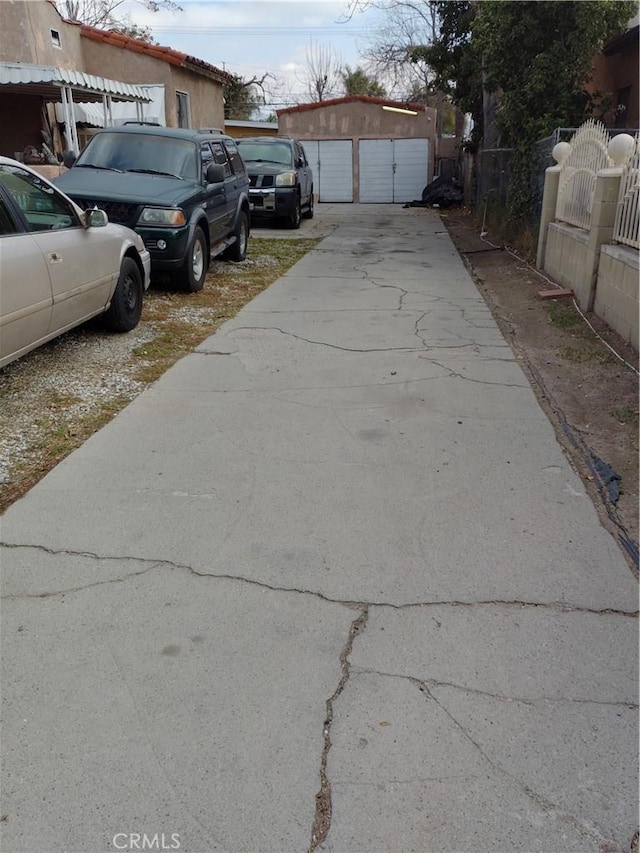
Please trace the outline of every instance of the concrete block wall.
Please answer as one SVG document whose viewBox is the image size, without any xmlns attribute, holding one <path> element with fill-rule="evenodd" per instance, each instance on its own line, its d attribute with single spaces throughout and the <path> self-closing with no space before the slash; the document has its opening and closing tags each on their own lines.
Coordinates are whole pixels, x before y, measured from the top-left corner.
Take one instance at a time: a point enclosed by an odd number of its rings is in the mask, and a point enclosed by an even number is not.
<svg viewBox="0 0 640 853">
<path fill-rule="evenodd" d="M 628 247 L 616 245 L 605 245 L 601 248 L 594 307 L 594 312 L 638 350 L 639 346 L 640 278 L 640 256 L 638 252 Z"/>
<path fill-rule="evenodd" d="M 629 157 L 636 148 L 636 141 L 623 133 L 610 142 L 608 148 L 610 162 L 615 165 L 598 171 L 590 212 L 590 224 L 588 230 L 555 220 L 560 174 L 572 146 L 567 143 L 560 143 L 554 148 L 553 155 L 559 165 L 547 169 L 546 174 L 536 265 L 559 284 L 573 290 L 578 304 L 584 311 L 593 311 L 638 350 L 639 301 L 639 251 L 626 245 L 613 244 L 614 228 L 617 207 L 620 203 L 621 178 L 630 161 Z"/>
<path fill-rule="evenodd" d="M 565 223 L 555 222 L 549 224 L 548 230 L 544 263 L 544 270 L 557 283 L 574 291 L 579 304 L 585 305 L 589 297 L 589 286 L 591 271 L 590 257 L 587 250 L 589 236 L 588 232 Z"/>
</svg>

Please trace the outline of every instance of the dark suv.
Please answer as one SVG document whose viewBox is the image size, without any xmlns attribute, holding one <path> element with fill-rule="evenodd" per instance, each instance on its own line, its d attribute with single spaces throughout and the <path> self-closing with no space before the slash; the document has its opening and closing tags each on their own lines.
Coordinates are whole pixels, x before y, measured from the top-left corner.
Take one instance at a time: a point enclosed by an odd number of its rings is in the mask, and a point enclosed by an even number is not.
<svg viewBox="0 0 640 853">
<path fill-rule="evenodd" d="M 194 292 L 202 288 L 211 258 L 222 253 L 230 260 L 242 261 L 246 256 L 250 217 L 247 173 L 235 142 L 217 130 L 179 129 L 133 123 L 99 130 L 76 160 L 70 151 L 65 153 L 64 163 L 71 168 L 54 182 L 83 209 L 96 206 L 106 211 L 110 221 L 126 225 L 139 233 L 150 253 L 152 277 L 169 274 L 186 290 Z"/>
<path fill-rule="evenodd" d="M 303 147 L 297 140 L 285 137 L 256 137 L 236 139 L 237 143 L 248 170 L 250 181 L 250 199 L 252 216 L 284 219 L 293 228 L 299 228 L 301 217 L 312 218 L 314 205 L 313 190 L 313 175 Z"/>
</svg>

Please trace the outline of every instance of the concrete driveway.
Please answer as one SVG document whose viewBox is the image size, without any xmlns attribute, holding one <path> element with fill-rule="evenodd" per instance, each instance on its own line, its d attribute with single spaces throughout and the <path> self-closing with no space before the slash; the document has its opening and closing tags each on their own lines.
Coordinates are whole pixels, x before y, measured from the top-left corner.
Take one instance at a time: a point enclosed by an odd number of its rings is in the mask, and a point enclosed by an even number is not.
<svg viewBox="0 0 640 853">
<path fill-rule="evenodd" d="M 390 206 L 322 206 L 300 232 L 329 235 L 309 255 L 170 371 L 9 510 L 2 520 L 3 851 L 32 853 L 178 849 L 182 851 L 384 853 L 459 851 L 627 851 L 637 824 L 637 583 L 556 440 L 553 430 L 435 212 Z"/>
</svg>

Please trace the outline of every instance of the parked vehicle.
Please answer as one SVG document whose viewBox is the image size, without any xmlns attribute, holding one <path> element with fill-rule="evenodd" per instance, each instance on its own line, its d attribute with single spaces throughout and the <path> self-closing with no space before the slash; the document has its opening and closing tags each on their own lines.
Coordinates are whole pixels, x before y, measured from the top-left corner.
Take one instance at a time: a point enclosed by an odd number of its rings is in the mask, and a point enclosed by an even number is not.
<svg viewBox="0 0 640 853">
<path fill-rule="evenodd" d="M 302 217 L 311 219 L 314 213 L 313 174 L 302 145 L 298 140 L 283 137 L 238 138 L 237 143 L 249 173 L 250 185 L 249 195 L 252 215 L 256 218 L 265 217 L 284 219 L 291 228 L 299 229 Z"/>
<path fill-rule="evenodd" d="M 140 237 L 126 227 L 109 223 L 106 214 L 99 210 L 82 210 L 70 199 L 34 170 L 12 159 L 0 156 L 0 367 L 64 332 L 101 313 L 107 328 L 119 332 L 129 331 L 137 325 L 141 315 L 143 294 L 150 282 L 150 256 Z"/>
<path fill-rule="evenodd" d="M 234 141 L 215 129 L 191 130 L 132 123 L 117 127 L 105 128 L 94 135 L 77 159 L 69 152 L 65 152 L 65 165 L 72 167 L 56 180 L 56 184 L 84 209 L 95 206 L 106 211 L 110 220 L 127 226 L 139 233 L 151 255 L 152 277 L 169 274 L 184 289 L 195 293 L 203 287 L 210 259 L 222 253 L 230 260 L 240 261 L 245 259 L 250 226 L 247 172 Z"/>
</svg>

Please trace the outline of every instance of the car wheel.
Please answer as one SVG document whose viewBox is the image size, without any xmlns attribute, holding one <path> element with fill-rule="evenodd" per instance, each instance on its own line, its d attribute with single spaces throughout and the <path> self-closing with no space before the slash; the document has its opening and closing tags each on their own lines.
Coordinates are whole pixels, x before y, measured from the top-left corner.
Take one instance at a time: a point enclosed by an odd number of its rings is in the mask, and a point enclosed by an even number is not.
<svg viewBox="0 0 640 853">
<path fill-rule="evenodd" d="M 238 217 L 237 225 L 234 232 L 235 242 L 225 251 L 224 256 L 227 259 L 236 262 L 240 262 L 245 260 L 247 251 L 247 246 L 249 227 L 247 214 L 242 210 Z"/>
<path fill-rule="evenodd" d="M 202 228 L 196 227 L 185 257 L 184 263 L 180 273 L 180 280 L 184 289 L 189 292 L 199 292 L 203 287 L 208 268 L 208 252 L 206 240 Z"/>
<path fill-rule="evenodd" d="M 128 332 L 137 326 L 141 316 L 144 287 L 139 267 L 131 257 L 125 257 L 122 262 L 118 281 L 109 307 L 104 315 L 104 324 L 108 329 L 118 332 Z"/>
<path fill-rule="evenodd" d="M 301 209 L 300 200 L 301 199 L 297 198 L 294 210 L 289 216 L 287 222 L 290 228 L 294 229 L 298 229 L 300 227 L 301 219 Z"/>
<path fill-rule="evenodd" d="M 309 199 L 308 210 L 302 215 L 306 219 L 312 219 L 314 215 L 314 199 L 313 190 L 312 188 Z"/>
</svg>

